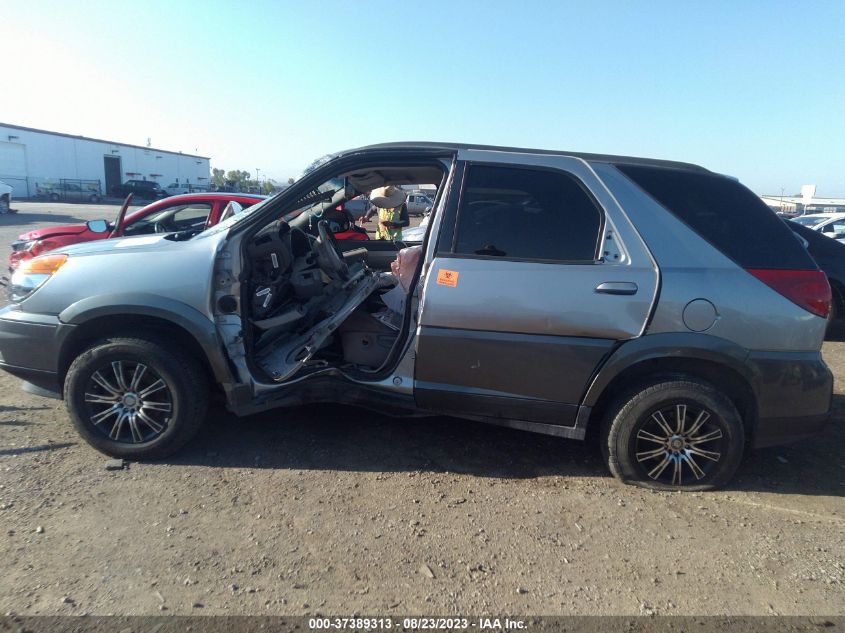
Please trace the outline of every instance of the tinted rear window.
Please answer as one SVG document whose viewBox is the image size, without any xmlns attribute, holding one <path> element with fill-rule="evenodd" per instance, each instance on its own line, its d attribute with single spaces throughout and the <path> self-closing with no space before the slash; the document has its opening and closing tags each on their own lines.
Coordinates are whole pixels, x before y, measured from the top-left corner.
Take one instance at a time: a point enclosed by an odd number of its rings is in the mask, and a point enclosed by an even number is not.
<svg viewBox="0 0 845 633">
<path fill-rule="evenodd" d="M 723 176 L 704 173 L 645 166 L 617 165 L 619 169 L 663 206 L 723 253 L 744 268 L 775 269 L 816 269 L 813 260 L 784 224 L 755 194 L 739 183 Z"/>
</svg>

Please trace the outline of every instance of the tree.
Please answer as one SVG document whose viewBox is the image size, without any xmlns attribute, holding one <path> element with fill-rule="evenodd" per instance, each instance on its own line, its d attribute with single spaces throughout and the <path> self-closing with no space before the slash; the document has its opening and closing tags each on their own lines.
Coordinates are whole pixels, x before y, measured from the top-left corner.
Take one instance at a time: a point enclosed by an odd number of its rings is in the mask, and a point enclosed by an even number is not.
<svg viewBox="0 0 845 633">
<path fill-rule="evenodd" d="M 212 177 L 211 181 L 214 186 L 220 187 L 225 184 L 225 170 L 216 168 L 212 168 Z"/>
<path fill-rule="evenodd" d="M 289 186 L 294 184 L 295 180 L 293 177 L 289 177 L 291 178 L 288 178 L 287 183 Z"/>
<path fill-rule="evenodd" d="M 239 170 L 229 170 L 226 175 L 227 184 L 234 187 L 241 188 L 245 188 L 249 186 L 250 180 L 250 172 Z"/>
<path fill-rule="evenodd" d="M 237 191 L 249 191 L 256 192 L 271 193 L 278 187 L 278 183 L 270 179 L 265 179 L 264 183 L 256 179 L 252 179 L 250 172 L 243 170 L 227 170 L 215 168 L 212 171 L 211 183 L 218 188 L 227 188 Z"/>
</svg>

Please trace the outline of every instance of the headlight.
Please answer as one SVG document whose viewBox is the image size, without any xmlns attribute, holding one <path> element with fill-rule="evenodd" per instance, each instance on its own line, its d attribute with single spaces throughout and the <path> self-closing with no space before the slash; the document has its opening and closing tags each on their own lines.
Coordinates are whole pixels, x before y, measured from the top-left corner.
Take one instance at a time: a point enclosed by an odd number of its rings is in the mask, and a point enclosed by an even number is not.
<svg viewBox="0 0 845 633">
<path fill-rule="evenodd" d="M 9 297 L 11 301 L 18 302 L 27 298 L 48 280 L 67 260 L 68 256 L 64 254 L 57 254 L 38 257 L 23 262 L 13 274 L 9 287 Z"/>
</svg>

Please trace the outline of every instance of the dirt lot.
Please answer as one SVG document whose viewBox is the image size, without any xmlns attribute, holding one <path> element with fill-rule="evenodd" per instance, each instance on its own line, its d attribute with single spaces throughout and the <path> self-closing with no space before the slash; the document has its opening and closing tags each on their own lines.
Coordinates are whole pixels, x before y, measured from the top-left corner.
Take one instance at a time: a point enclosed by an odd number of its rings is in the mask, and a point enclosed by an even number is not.
<svg viewBox="0 0 845 633">
<path fill-rule="evenodd" d="M 0 609 L 23 614 L 490 614 L 845 614 L 845 395 L 836 396 L 834 422 L 823 434 L 799 444 L 756 452 L 747 459 L 730 489 L 710 494 L 653 493 L 621 485 L 608 476 L 595 450 L 583 444 L 447 418 L 404 420 L 338 407 L 308 407 L 237 419 L 216 408 L 196 442 L 167 462 L 128 465 L 126 470 L 106 471 L 106 458 L 83 443 L 72 430 L 62 403 L 23 394 L 12 377 L 0 373 Z M 845 394 L 845 343 L 829 342 L 824 355 L 838 377 L 837 394 Z M 0 254 L 5 260 L 7 235 L 21 230 L 0 217 Z"/>
</svg>

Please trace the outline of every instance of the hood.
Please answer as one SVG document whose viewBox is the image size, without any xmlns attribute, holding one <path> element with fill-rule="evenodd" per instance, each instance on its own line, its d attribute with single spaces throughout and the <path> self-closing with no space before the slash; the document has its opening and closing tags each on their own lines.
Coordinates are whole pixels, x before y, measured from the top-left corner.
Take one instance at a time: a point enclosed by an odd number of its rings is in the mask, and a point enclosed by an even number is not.
<svg viewBox="0 0 845 633">
<path fill-rule="evenodd" d="M 98 254 L 112 252 L 123 252 L 136 251 L 140 249 L 152 251 L 185 244 L 183 242 L 179 243 L 164 239 L 164 234 L 117 238 L 85 242 L 56 249 L 55 253 L 66 253 L 73 256 Z"/>
<path fill-rule="evenodd" d="M 27 232 L 20 235 L 18 239 L 24 241 L 28 241 L 71 234 L 81 234 L 88 230 L 86 224 L 77 224 L 75 225 L 53 226 Z"/>
<path fill-rule="evenodd" d="M 182 241 L 176 241 L 166 238 L 166 234 L 158 234 L 132 237 L 116 238 L 85 242 L 56 249 L 54 253 L 66 253 L 72 256 L 87 256 L 91 255 L 102 256 L 125 253 L 146 252 L 154 256 L 175 250 L 186 250 L 191 248 L 195 245 L 199 246 L 210 243 L 216 243 L 225 239 L 229 232 L 222 232 L 201 238 L 195 237 L 190 240 Z"/>
</svg>

